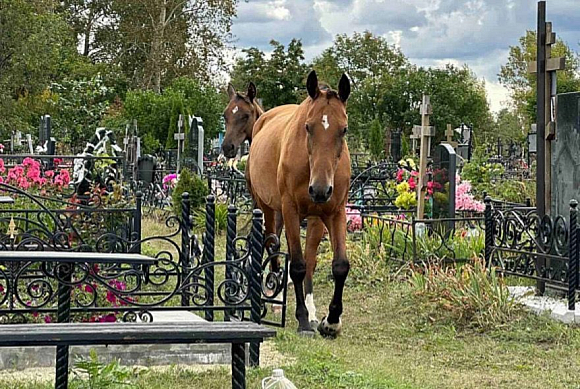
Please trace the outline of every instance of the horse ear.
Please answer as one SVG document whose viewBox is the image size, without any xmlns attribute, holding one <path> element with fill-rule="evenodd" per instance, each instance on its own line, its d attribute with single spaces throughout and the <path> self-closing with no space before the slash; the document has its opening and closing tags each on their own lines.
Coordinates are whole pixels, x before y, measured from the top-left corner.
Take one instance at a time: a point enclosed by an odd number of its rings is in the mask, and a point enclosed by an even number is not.
<svg viewBox="0 0 580 389">
<path fill-rule="evenodd" d="M 350 81 L 347 75 L 343 74 L 339 82 L 339 88 L 338 86 L 340 99 L 345 103 L 346 103 L 351 92 L 351 88 Z"/>
<path fill-rule="evenodd" d="M 248 86 L 247 93 L 247 97 L 251 100 L 249 101 L 253 102 L 257 94 L 257 90 L 255 84 L 252 82 L 250 82 Z"/>
<path fill-rule="evenodd" d="M 227 91 L 229 99 L 231 100 L 235 97 L 236 93 L 234 86 L 230 83 L 228 85 Z"/>
<path fill-rule="evenodd" d="M 313 99 L 313 100 L 317 98 L 320 92 L 318 84 L 318 81 L 316 73 L 313 69 L 308 76 L 307 81 L 307 88 L 309 96 Z"/>
</svg>

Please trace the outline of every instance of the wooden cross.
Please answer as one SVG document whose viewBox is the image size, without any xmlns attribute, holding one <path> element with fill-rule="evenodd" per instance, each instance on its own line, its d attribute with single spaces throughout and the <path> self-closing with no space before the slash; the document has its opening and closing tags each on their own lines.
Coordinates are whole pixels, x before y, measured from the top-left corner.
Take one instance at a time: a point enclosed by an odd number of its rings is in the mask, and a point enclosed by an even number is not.
<svg viewBox="0 0 580 389">
<path fill-rule="evenodd" d="M 417 218 L 421 220 L 424 216 L 425 198 L 427 186 L 427 162 L 430 157 L 431 138 L 435 136 L 435 128 L 429 125 L 429 117 L 432 113 L 432 107 L 430 103 L 430 97 L 426 95 L 423 95 L 423 100 L 420 109 L 422 120 L 422 125 L 420 126 L 421 142 L 419 169 L 419 182 L 417 186 L 418 205 L 417 210 Z"/>
<path fill-rule="evenodd" d="M 541 0 L 538 4 L 538 25 L 537 36 L 538 40 L 537 55 L 537 61 L 528 63 L 528 72 L 537 75 L 537 169 L 536 184 L 538 215 L 542 217 L 550 212 L 552 195 L 551 190 L 551 141 L 556 138 L 556 130 L 555 119 L 556 115 L 557 71 L 566 69 L 565 57 L 551 58 L 552 47 L 556 42 L 556 35 L 553 31 L 551 22 L 546 22 L 546 2 Z"/>
<path fill-rule="evenodd" d="M 412 155 L 416 157 L 417 146 L 417 142 L 421 137 L 421 126 L 414 126 L 410 137 L 412 141 Z"/>
<path fill-rule="evenodd" d="M 458 142 L 453 141 L 454 131 L 451 125 L 452 124 L 447 124 L 447 128 L 445 132 L 446 138 L 446 143 L 450 144 L 454 149 L 456 149 L 458 145 Z"/>
<path fill-rule="evenodd" d="M 181 155 L 185 138 L 185 134 L 183 132 L 183 115 L 180 114 L 178 120 L 178 132 L 174 134 L 174 138 L 177 142 L 177 172 L 175 173 L 179 174 L 180 167 L 180 163 Z"/>
</svg>

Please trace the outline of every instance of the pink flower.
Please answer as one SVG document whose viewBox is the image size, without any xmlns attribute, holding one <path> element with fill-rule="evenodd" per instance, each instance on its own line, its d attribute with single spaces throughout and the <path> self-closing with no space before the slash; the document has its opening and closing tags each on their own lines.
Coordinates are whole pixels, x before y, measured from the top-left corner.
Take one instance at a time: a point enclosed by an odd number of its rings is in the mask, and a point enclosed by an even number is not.
<svg viewBox="0 0 580 389">
<path fill-rule="evenodd" d="M 396 179 L 399 183 L 400 182 L 402 181 L 404 172 L 403 169 L 399 169 L 397 172 Z"/>
<path fill-rule="evenodd" d="M 416 189 L 416 185 L 415 181 L 413 177 L 410 177 L 408 181 L 409 187 L 411 190 L 415 190 Z"/>
<path fill-rule="evenodd" d="M 2 159 L 0 159 L 0 173 L 4 173 L 6 169 L 5 170 L 4 160 Z"/>
<path fill-rule="evenodd" d="M 51 316 L 47 315 L 44 318 L 45 323 L 52 323 L 52 319 Z"/>
<path fill-rule="evenodd" d="M 53 170 L 50 170 L 45 172 L 45 177 L 49 178 L 53 178 L 55 173 Z"/>
<path fill-rule="evenodd" d="M 433 193 L 434 187 L 434 183 L 433 181 L 429 181 L 427 184 L 427 193 L 430 195 L 434 194 Z"/>
</svg>

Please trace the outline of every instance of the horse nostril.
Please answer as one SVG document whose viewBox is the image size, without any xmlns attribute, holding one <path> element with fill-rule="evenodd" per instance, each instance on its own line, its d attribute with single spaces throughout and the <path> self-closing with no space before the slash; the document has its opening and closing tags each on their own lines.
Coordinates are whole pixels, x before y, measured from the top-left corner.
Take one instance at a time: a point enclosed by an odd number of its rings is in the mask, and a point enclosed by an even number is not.
<svg viewBox="0 0 580 389">
<path fill-rule="evenodd" d="M 313 186 L 309 186 L 309 194 L 312 196 L 314 196 L 314 190 Z"/>
<path fill-rule="evenodd" d="M 327 191 L 327 198 L 330 198 L 332 194 L 333 190 L 333 187 L 331 186 L 330 185 Z"/>
</svg>

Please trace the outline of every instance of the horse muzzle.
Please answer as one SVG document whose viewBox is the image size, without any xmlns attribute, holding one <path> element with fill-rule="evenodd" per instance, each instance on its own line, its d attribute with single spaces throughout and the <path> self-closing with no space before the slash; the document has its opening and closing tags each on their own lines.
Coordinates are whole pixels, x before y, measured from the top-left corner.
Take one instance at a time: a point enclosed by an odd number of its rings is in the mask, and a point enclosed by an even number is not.
<svg viewBox="0 0 580 389">
<path fill-rule="evenodd" d="M 326 203 L 330 200 L 333 192 L 333 188 L 332 185 L 319 186 L 317 185 L 309 185 L 309 194 L 312 201 L 319 204 Z"/>
<path fill-rule="evenodd" d="M 223 143 L 222 146 L 222 150 L 225 157 L 230 158 L 234 158 L 236 155 L 236 148 L 233 143 Z"/>
</svg>

